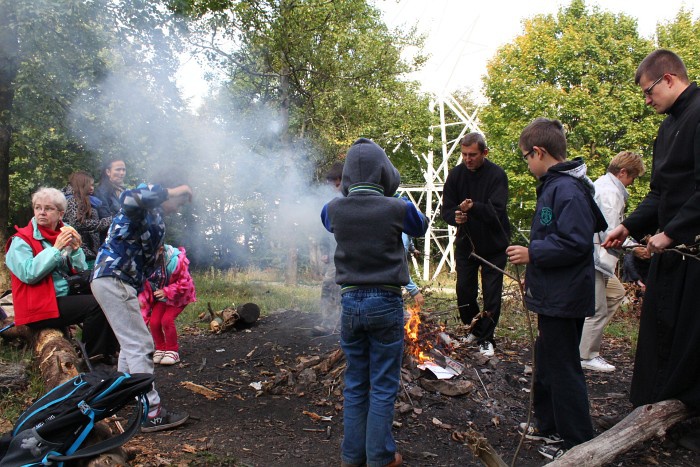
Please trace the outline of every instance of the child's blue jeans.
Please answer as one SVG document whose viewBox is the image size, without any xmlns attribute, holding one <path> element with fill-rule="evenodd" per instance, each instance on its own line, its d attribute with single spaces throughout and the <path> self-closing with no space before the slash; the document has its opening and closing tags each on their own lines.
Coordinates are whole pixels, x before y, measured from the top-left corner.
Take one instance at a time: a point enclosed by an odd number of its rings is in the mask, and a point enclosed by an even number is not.
<svg viewBox="0 0 700 467">
<path fill-rule="evenodd" d="M 342 295 L 341 336 L 341 346 L 345 354 L 347 363 L 345 375 L 344 404 L 344 436 L 341 449 L 341 458 L 345 463 L 361 465 L 366 463 L 368 467 L 383 466 L 394 460 L 396 445 L 392 435 L 394 405 L 399 386 L 404 333 L 403 324 L 403 301 L 400 295 L 380 289 L 359 289 L 346 292 Z"/>
</svg>

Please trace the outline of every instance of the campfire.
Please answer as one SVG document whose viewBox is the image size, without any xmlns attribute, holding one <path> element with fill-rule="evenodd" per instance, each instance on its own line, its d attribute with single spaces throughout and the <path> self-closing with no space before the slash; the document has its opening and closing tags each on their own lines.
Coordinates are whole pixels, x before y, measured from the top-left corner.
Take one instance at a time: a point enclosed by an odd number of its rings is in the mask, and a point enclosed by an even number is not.
<svg viewBox="0 0 700 467">
<path fill-rule="evenodd" d="M 426 353 L 433 349 L 433 344 L 429 340 L 425 339 L 425 332 L 421 332 L 421 325 L 420 308 L 418 305 L 408 306 L 407 311 L 410 315 L 404 326 L 405 332 L 405 343 L 407 353 L 414 357 L 419 364 L 431 359 Z"/>
<path fill-rule="evenodd" d="M 444 325 L 429 326 L 428 323 L 422 323 L 419 305 L 408 306 L 407 311 L 410 315 L 404 326 L 405 334 L 406 353 L 414 359 L 417 367 L 422 370 L 430 371 L 437 379 L 449 379 L 462 373 L 464 369 L 463 365 L 444 354 L 450 352 L 452 340 L 445 331 Z M 441 352 L 441 348 L 446 353 Z"/>
</svg>

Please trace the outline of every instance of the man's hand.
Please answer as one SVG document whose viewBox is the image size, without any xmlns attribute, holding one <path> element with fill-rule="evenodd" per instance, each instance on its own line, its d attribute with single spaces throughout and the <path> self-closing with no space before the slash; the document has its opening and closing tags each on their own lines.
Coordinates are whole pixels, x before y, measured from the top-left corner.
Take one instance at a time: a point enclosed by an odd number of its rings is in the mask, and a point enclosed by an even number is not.
<svg viewBox="0 0 700 467">
<path fill-rule="evenodd" d="M 461 211 L 466 213 L 468 211 L 472 208 L 474 203 L 471 199 L 466 199 L 460 203 L 459 207 Z"/>
<path fill-rule="evenodd" d="M 510 245 L 506 250 L 507 255 L 510 262 L 517 265 L 522 264 L 529 264 L 529 252 L 528 248 L 523 246 L 517 245 Z"/>
<path fill-rule="evenodd" d="M 622 244 L 626 239 L 629 235 L 629 230 L 622 224 L 620 224 L 608 234 L 605 240 L 601 245 L 602 247 L 607 248 L 620 248 Z"/>
<path fill-rule="evenodd" d="M 457 210 L 456 212 L 455 210 L 455 223 L 459 225 L 467 222 L 467 214 L 461 210 Z"/>
<path fill-rule="evenodd" d="M 661 253 L 668 247 L 673 243 L 673 239 L 669 238 L 663 231 L 653 236 L 648 240 L 647 245 L 647 249 L 649 253 Z"/>
</svg>

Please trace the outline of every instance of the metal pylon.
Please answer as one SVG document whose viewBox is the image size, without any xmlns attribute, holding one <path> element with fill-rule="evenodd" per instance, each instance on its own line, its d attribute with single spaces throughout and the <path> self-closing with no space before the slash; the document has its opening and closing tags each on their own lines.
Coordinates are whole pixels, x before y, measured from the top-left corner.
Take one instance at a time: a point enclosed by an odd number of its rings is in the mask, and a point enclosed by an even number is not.
<svg viewBox="0 0 700 467">
<path fill-rule="evenodd" d="M 441 141 L 441 157 L 436 158 L 432 150 L 418 157 L 425 181 L 425 185 L 403 185 L 398 189 L 405 195 L 426 215 L 431 223 L 424 237 L 423 250 L 423 263 L 421 268 L 416 258 L 412 258 L 414 268 L 423 281 L 434 280 L 446 264 L 451 272 L 455 272 L 455 264 L 453 247 L 456 235 L 456 227 L 436 228 L 435 221 L 439 216 L 443 187 L 450 168 L 449 161 L 453 153 L 459 153 L 459 142 L 464 135 L 472 131 L 480 131 L 477 115 L 478 107 L 470 114 L 451 96 L 433 96 L 430 103 L 430 110 L 439 114 L 440 123 L 429 128 L 428 140 L 431 146 L 434 139 L 434 132 L 439 129 Z M 431 265 L 435 264 L 431 257 L 431 251 L 433 246 L 437 249 L 439 260 L 431 273 Z M 448 129 L 452 127 L 459 127 L 460 131 L 457 137 L 448 140 Z M 457 163 L 462 161 L 457 157 Z"/>
</svg>

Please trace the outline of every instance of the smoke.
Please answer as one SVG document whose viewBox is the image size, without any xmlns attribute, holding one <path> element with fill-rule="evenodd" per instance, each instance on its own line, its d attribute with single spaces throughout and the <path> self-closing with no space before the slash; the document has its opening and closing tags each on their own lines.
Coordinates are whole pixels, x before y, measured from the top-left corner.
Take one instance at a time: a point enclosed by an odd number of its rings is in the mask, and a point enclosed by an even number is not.
<svg viewBox="0 0 700 467">
<path fill-rule="evenodd" d="M 234 97 L 224 88 L 213 91 L 196 114 L 190 110 L 175 82 L 176 66 L 167 73 L 168 65 L 179 61 L 173 55 L 173 38 L 164 34 L 148 36 L 150 43 L 126 42 L 126 46 L 114 46 L 110 53 L 112 57 L 119 57 L 121 66 L 113 69 L 70 108 L 71 129 L 87 148 L 103 159 L 121 158 L 126 162 L 128 186 L 151 181 L 157 173 L 172 172 L 192 187 L 194 194 L 193 204 L 180 215 L 168 219 L 168 241 L 186 247 L 195 263 L 226 267 L 253 263 L 262 266 L 283 264 L 290 248 L 305 249 L 324 234 L 320 219 L 321 207 L 334 196 L 329 187 L 314 182 L 314 173 L 321 156 L 303 140 L 284 147 L 281 143 L 282 121 L 276 111 L 265 106 L 240 105 L 240 94 Z M 148 51 L 140 60 L 132 53 L 135 49 Z M 255 102 L 252 95 L 248 103 Z"/>
</svg>

